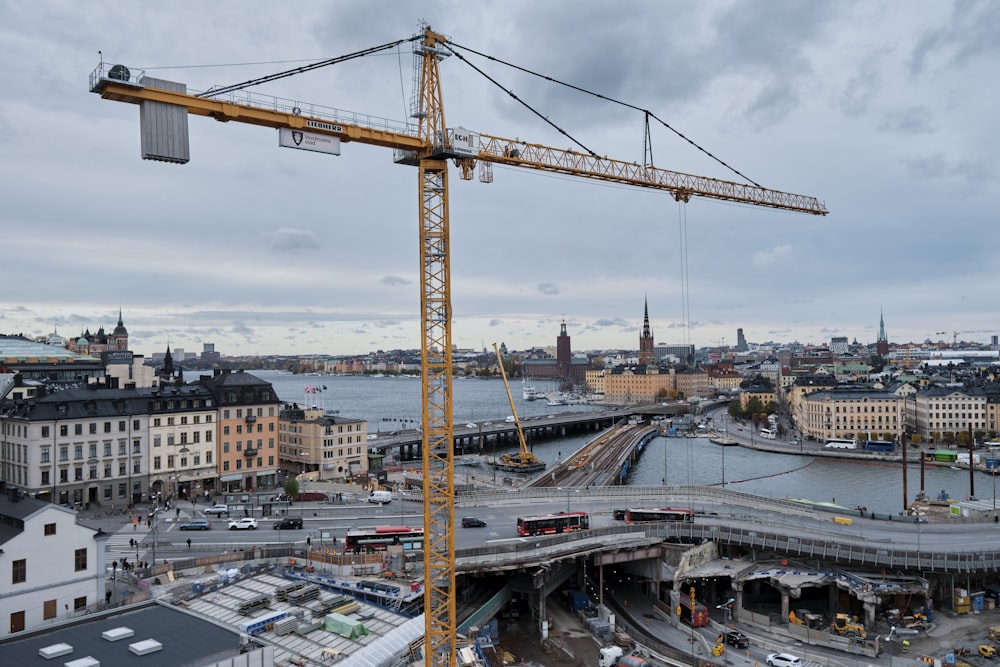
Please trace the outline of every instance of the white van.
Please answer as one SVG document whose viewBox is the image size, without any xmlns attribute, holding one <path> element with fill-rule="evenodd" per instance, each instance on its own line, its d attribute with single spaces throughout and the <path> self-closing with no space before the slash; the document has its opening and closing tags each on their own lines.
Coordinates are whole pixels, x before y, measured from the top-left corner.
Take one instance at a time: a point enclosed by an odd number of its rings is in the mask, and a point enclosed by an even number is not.
<svg viewBox="0 0 1000 667">
<path fill-rule="evenodd" d="M 369 495 L 366 502 L 373 503 L 378 503 L 380 504 L 392 502 L 392 494 L 390 491 L 382 490 L 372 491 L 370 497 Z"/>
</svg>

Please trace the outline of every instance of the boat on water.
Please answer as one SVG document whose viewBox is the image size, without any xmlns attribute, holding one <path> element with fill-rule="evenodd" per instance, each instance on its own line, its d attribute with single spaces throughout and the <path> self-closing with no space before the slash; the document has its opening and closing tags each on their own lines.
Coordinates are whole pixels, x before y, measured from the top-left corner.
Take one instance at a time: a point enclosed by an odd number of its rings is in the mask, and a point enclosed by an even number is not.
<svg viewBox="0 0 1000 667">
<path fill-rule="evenodd" d="M 539 395 L 535 387 L 528 384 L 526 380 L 522 383 L 522 395 L 523 399 L 529 401 L 533 401 L 537 399 Z"/>
<path fill-rule="evenodd" d="M 558 392 L 546 394 L 546 405 L 551 406 L 557 406 L 568 405 L 568 401 L 562 393 Z"/>
</svg>

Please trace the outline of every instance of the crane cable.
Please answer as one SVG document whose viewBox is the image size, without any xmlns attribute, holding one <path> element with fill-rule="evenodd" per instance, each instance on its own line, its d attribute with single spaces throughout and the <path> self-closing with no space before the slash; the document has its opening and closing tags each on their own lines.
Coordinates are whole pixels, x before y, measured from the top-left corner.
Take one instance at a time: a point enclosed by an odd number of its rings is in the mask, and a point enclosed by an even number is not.
<svg viewBox="0 0 1000 667">
<path fill-rule="evenodd" d="M 681 298 L 683 341 L 685 348 L 690 344 L 690 312 L 689 287 L 689 273 L 688 256 L 686 203 L 678 200 L 678 219 L 681 281 Z M 684 364 L 687 365 L 687 359 Z"/>
<path fill-rule="evenodd" d="M 512 98 L 582 149 L 595 158 L 601 157 L 553 122 L 547 117 L 520 98 L 510 89 L 505 87 L 500 83 L 471 62 L 461 54 L 451 48 L 452 42 L 444 42 L 443 44 L 448 51 L 496 86 L 505 92 Z"/>
<path fill-rule="evenodd" d="M 757 187 L 763 187 L 755 181 L 699 145 L 650 111 L 622 101 L 580 87 L 530 70 L 459 44 L 449 40 L 447 44 L 461 49 L 528 74 L 591 96 L 638 111 L 642 112 L 654 119 L 666 128 L 704 154 L 730 171 Z"/>
<path fill-rule="evenodd" d="M 412 42 L 422 38 L 422 35 L 398 40 L 378 46 L 332 58 L 296 68 L 235 84 L 211 89 L 197 95 L 197 97 L 211 97 L 228 93 L 302 73 L 387 50 L 408 42 Z"/>
</svg>

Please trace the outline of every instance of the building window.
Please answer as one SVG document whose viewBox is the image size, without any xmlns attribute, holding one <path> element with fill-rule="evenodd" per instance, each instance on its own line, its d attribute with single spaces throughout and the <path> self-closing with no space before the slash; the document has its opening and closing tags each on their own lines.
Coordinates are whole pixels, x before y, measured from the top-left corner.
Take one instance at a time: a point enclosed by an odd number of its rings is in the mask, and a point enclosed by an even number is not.
<svg viewBox="0 0 1000 667">
<path fill-rule="evenodd" d="M 162 423 L 161 422 L 161 418 L 154 418 L 153 421 L 153 426 L 156 427 L 160 427 Z"/>
<path fill-rule="evenodd" d="M 50 453 L 48 447 L 42 447 L 40 454 L 40 463 L 50 463 Z"/>
<path fill-rule="evenodd" d="M 96 423 L 90 423 L 89 426 L 89 433 L 91 434 L 95 434 L 98 432 L 97 425 Z"/>
<path fill-rule="evenodd" d="M 104 422 L 104 432 L 107 433 L 111 433 L 112 431 L 112 423 L 110 422 Z"/>
<path fill-rule="evenodd" d="M 127 421 L 125 420 L 120 420 L 118 424 L 118 428 L 119 432 L 125 432 L 127 429 Z"/>
<path fill-rule="evenodd" d="M 42 426 L 41 429 L 41 437 L 44 438 L 48 438 L 50 433 L 50 427 L 48 426 Z"/>
<path fill-rule="evenodd" d="M 108 441 L 104 443 L 104 454 L 102 454 L 106 457 L 110 457 L 112 454 L 112 442 Z"/>
<path fill-rule="evenodd" d="M 75 571 L 79 572 L 87 569 L 87 548 L 82 548 L 80 549 L 76 549 L 74 553 Z"/>
<path fill-rule="evenodd" d="M 62 437 L 68 436 L 68 425 L 64 424 L 63 424 L 59 426 L 60 430 L 60 436 L 64 436 Z"/>
<path fill-rule="evenodd" d="M 78 597 L 74 599 L 74 611 L 78 611 L 86 608 L 87 604 L 87 599 L 84 595 L 83 597 Z"/>
<path fill-rule="evenodd" d="M 83 449 L 82 445 L 74 445 L 74 459 L 78 460 L 83 458 Z"/>
<path fill-rule="evenodd" d="M 43 620 L 49 620 L 55 618 L 57 613 L 56 600 L 47 600 L 43 602 Z"/>
<path fill-rule="evenodd" d="M 68 483 L 69 480 L 68 475 L 68 470 L 66 469 L 62 469 L 59 471 L 60 475 L 60 483 Z"/>
<path fill-rule="evenodd" d="M 57 524 L 53 523 L 48 523 L 44 525 L 44 535 L 47 536 L 56 535 L 56 528 Z"/>
<path fill-rule="evenodd" d="M 12 584 L 17 584 L 26 582 L 26 559 L 20 559 L 12 562 Z"/>
<path fill-rule="evenodd" d="M 137 420 L 133 420 L 133 424 L 132 426 L 133 430 L 139 430 L 140 428 L 140 421 L 136 419 Z"/>
<path fill-rule="evenodd" d="M 154 447 L 160 447 L 161 445 L 161 437 L 163 437 L 159 434 L 154 434 L 153 437 L 153 443 Z"/>
</svg>

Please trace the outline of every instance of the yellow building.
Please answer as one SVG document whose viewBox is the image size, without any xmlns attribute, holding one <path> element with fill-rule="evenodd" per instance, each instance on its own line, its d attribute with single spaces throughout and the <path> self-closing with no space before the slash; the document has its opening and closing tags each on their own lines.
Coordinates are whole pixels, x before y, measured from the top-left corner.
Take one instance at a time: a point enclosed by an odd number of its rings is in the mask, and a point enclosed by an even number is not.
<svg viewBox="0 0 1000 667">
<path fill-rule="evenodd" d="M 674 396 L 673 376 L 668 373 L 661 373 L 658 367 L 651 365 L 646 366 L 617 367 L 604 375 L 604 390 L 606 402 L 627 405 L 648 404 L 661 401 L 668 397 Z"/>
<path fill-rule="evenodd" d="M 893 440 L 900 436 L 903 429 L 904 400 L 895 394 L 887 392 L 841 391 L 824 390 L 809 394 L 802 399 L 804 420 L 798 421 L 799 430 L 805 435 L 820 441 L 831 438 L 841 438 Z"/>
<path fill-rule="evenodd" d="M 281 410 L 279 424 L 279 456 L 282 467 L 294 475 L 305 474 L 312 479 L 326 479 L 352 477 L 358 475 L 366 475 L 368 471 L 367 442 L 367 421 L 326 415 L 321 408 L 302 408 L 296 405 L 287 405 Z"/>
</svg>

